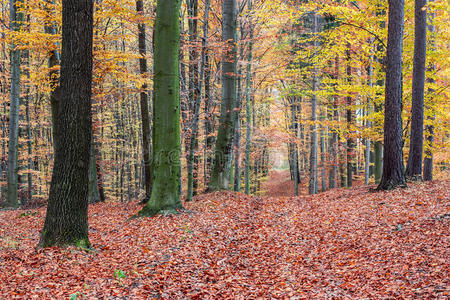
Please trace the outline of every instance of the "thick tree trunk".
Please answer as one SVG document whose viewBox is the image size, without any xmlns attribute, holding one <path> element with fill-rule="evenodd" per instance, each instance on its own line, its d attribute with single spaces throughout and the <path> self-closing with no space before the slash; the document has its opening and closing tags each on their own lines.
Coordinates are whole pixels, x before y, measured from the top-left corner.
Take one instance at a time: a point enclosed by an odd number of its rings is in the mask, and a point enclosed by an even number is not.
<svg viewBox="0 0 450 300">
<path fill-rule="evenodd" d="M 180 141 L 180 119 L 179 60 L 180 28 L 179 20 L 181 0 L 157 0 L 157 12 L 154 36 L 155 47 L 154 60 L 154 93 L 153 118 L 154 122 L 153 133 L 153 162 L 154 177 L 151 196 L 149 201 L 139 213 L 140 216 L 152 216 L 162 211 L 172 212 L 183 207 L 180 198 L 180 178 L 181 174 L 180 159 L 181 146 Z"/>
<path fill-rule="evenodd" d="M 210 0 L 206 0 L 205 7 L 203 29 L 203 35 L 201 55 L 200 78 L 198 85 L 198 90 L 194 94 L 196 98 L 195 99 L 194 110 L 192 118 L 192 127 L 188 159 L 188 187 L 186 200 L 191 201 L 194 194 L 194 186 L 195 176 L 194 171 L 195 157 L 195 153 L 197 149 L 198 145 L 197 137 L 198 135 L 199 119 L 199 115 L 201 103 L 202 93 L 205 71 L 205 67 L 207 51 L 208 29 L 208 20 L 210 5 Z"/>
<path fill-rule="evenodd" d="M 424 96 L 425 74 L 426 52 L 426 47 L 427 15 L 426 8 L 427 0 L 415 0 L 415 31 L 414 50 L 413 69 L 412 92 L 411 130 L 410 141 L 410 147 L 408 161 L 405 175 L 410 180 L 422 180 L 422 164 L 423 142 L 424 108 Z"/>
<path fill-rule="evenodd" d="M 18 189 L 19 185 L 18 174 L 18 148 L 19 128 L 20 84 L 20 68 L 21 62 L 20 51 L 15 43 L 13 38 L 11 45 L 11 90 L 10 97 L 11 101 L 10 105 L 9 124 L 8 164 L 7 173 L 7 189 L 6 206 L 11 207 L 18 207 Z M 18 12 L 17 10 L 21 2 L 20 0 L 10 0 L 10 29 L 16 32 L 20 31 L 20 26 L 23 19 L 23 13 Z"/>
<path fill-rule="evenodd" d="M 87 214 L 89 181 L 88 177 L 92 127 L 91 120 L 92 51 L 93 27 L 93 2 L 89 0 L 63 0 L 62 17 L 63 24 L 62 31 L 62 48 L 60 88 L 61 99 L 56 120 L 55 160 L 54 164 L 46 217 L 39 245 L 45 247 L 70 244 L 89 248 Z"/>
<path fill-rule="evenodd" d="M 145 82 L 140 89 L 140 106 L 142 129 L 142 136 L 144 168 L 144 175 L 145 197 L 143 202 L 147 203 L 150 197 L 152 188 L 152 174 L 151 157 L 152 153 L 151 144 L 151 124 L 148 94 L 148 87 Z M 139 59 L 139 66 L 140 74 L 146 78 L 147 78 L 148 74 L 146 54 L 146 29 L 144 23 L 138 23 L 138 42 L 140 58 Z M 138 14 L 143 14 L 143 0 L 136 0 L 136 10 Z"/>
<path fill-rule="evenodd" d="M 222 41 L 226 43 L 226 50 L 222 59 L 222 96 L 221 113 L 218 133 L 216 142 L 215 155 L 209 186 L 210 191 L 225 189 L 229 189 L 230 161 L 232 157 L 233 134 L 235 125 L 234 110 L 236 99 L 236 19 L 237 15 L 236 4 L 236 0 L 224 0 L 222 9 L 223 15 L 223 24 Z"/>
<path fill-rule="evenodd" d="M 389 0 L 388 40 L 386 58 L 386 76 L 385 99 L 384 139 L 383 173 L 378 189 L 381 190 L 387 190 L 406 186 L 406 184 L 403 167 L 402 134 L 402 120 L 401 116 L 402 108 L 402 59 L 403 37 L 404 5 L 404 0 Z"/>
</svg>

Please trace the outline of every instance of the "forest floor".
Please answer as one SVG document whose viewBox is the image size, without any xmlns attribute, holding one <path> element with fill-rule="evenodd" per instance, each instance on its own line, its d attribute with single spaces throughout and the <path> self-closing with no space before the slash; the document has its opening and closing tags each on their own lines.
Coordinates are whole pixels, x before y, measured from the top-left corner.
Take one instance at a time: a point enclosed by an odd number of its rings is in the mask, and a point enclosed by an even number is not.
<svg viewBox="0 0 450 300">
<path fill-rule="evenodd" d="M 96 299 L 199 298 L 220 299 L 289 298 L 293 299 L 354 298 L 380 299 L 407 298 L 424 299 L 449 297 L 449 259 L 450 181 L 437 181 L 429 183 L 410 184 L 408 188 L 390 192 L 368 193 L 369 188 L 360 186 L 352 189 L 337 189 L 313 196 L 283 197 L 271 193 L 263 198 L 228 192 L 199 195 L 194 202 L 184 205 L 192 212 L 175 215 L 129 220 L 140 209 L 136 203 L 103 203 L 89 206 L 90 239 L 95 251 L 86 251 L 74 248 L 35 250 L 45 213 L 45 209 L 0 211 L 0 299 L 67 299 L 76 294 L 76 299 Z"/>
</svg>

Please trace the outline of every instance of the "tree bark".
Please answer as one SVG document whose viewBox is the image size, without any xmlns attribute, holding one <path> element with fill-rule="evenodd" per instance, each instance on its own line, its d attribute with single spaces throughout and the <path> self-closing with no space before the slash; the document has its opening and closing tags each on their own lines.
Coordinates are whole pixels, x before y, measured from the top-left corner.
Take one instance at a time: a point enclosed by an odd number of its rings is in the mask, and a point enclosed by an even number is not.
<svg viewBox="0 0 450 300">
<path fill-rule="evenodd" d="M 410 147 L 405 176 L 410 180 L 422 180 L 422 164 L 423 142 L 424 108 L 424 96 L 425 74 L 426 52 L 426 47 L 427 15 L 426 8 L 427 0 L 415 0 L 415 32 L 414 49 L 413 68 L 412 91 L 411 131 L 410 140 Z"/>
<path fill-rule="evenodd" d="M 205 7 L 203 29 L 203 34 L 201 55 L 200 78 L 198 85 L 198 90 L 194 94 L 196 98 L 194 106 L 194 113 L 192 117 L 192 127 L 188 159 L 188 188 L 186 200 L 191 201 L 194 194 L 194 186 L 195 176 L 194 172 L 195 156 L 195 151 L 197 150 L 198 142 L 197 140 L 199 123 L 199 115 L 201 103 L 202 93 L 205 71 L 205 67 L 207 51 L 208 33 L 208 20 L 210 5 L 210 0 L 206 0 Z"/>
<path fill-rule="evenodd" d="M 144 175 L 145 197 L 142 203 L 147 203 L 150 197 L 152 188 L 152 172 L 151 157 L 152 153 L 151 144 L 151 122 L 149 105 L 148 88 L 147 84 L 145 82 L 140 89 L 140 107 L 142 128 L 143 142 Z M 146 55 L 147 54 L 146 47 L 146 29 L 144 23 L 138 23 L 138 42 L 140 58 L 139 59 L 139 70 L 141 75 L 146 79 L 148 75 L 148 71 Z M 143 0 L 136 0 L 136 10 L 138 14 L 143 14 Z"/>
<path fill-rule="evenodd" d="M 215 156 L 208 190 L 213 191 L 225 189 L 229 189 L 230 161 L 232 157 L 233 134 L 235 125 L 234 110 L 236 99 L 236 19 L 237 15 L 236 4 L 236 0 L 224 0 L 222 10 L 223 14 L 222 41 L 226 43 L 226 49 L 222 59 L 222 96 L 221 113 L 215 151 Z"/>
<path fill-rule="evenodd" d="M 152 216 L 163 211 L 172 212 L 182 207 L 180 196 L 180 180 L 181 176 L 180 159 L 181 146 L 180 139 L 180 102 L 179 61 L 180 27 L 179 19 L 181 0 L 157 0 L 156 21 L 154 35 L 155 48 L 154 55 L 154 90 L 153 121 L 154 125 L 153 132 L 153 162 L 154 178 L 150 200 L 139 213 L 140 216 Z"/>
<path fill-rule="evenodd" d="M 346 100 L 347 102 L 346 117 L 348 133 L 347 140 L 347 187 L 352 187 L 353 178 L 353 174 L 354 162 L 353 164 L 354 156 L 354 144 L 353 139 L 351 136 L 352 132 L 353 118 L 353 114 L 351 106 L 352 104 L 352 97 L 347 95 Z M 351 67 L 350 44 L 348 44 L 346 52 L 347 60 L 347 65 L 346 69 L 347 81 L 350 86 L 351 82 Z"/>
<path fill-rule="evenodd" d="M 251 105 L 252 70 L 253 50 L 253 40 L 254 34 L 253 30 L 252 13 L 252 0 L 248 0 L 248 5 L 249 17 L 248 21 L 249 41 L 247 58 L 246 75 L 246 87 L 245 91 L 246 99 L 246 141 L 245 156 L 244 175 L 245 193 L 250 195 L 250 157 L 252 134 L 252 125 L 251 118 L 252 114 Z"/>
<path fill-rule="evenodd" d="M 8 160 L 7 177 L 7 191 L 6 206 L 11 207 L 18 207 L 18 189 L 19 185 L 18 176 L 18 148 L 19 128 L 20 84 L 20 71 L 21 61 L 20 50 L 18 49 L 13 36 L 13 41 L 11 45 L 11 90 L 10 96 L 11 102 L 10 104 L 9 129 Z M 23 20 L 23 13 L 17 11 L 21 1 L 19 0 L 10 0 L 10 29 L 15 32 L 20 31 L 21 23 Z"/>
<path fill-rule="evenodd" d="M 402 134 L 402 120 L 401 116 L 402 108 L 402 60 L 404 9 L 404 0 L 389 0 L 388 40 L 386 58 L 386 75 L 385 98 L 384 138 L 383 174 L 377 190 L 388 190 L 400 187 L 406 187 L 406 184 L 403 167 Z"/>
<path fill-rule="evenodd" d="M 93 2 L 89 0 L 63 0 L 62 11 L 62 47 L 60 87 L 61 102 L 58 109 L 55 126 L 57 130 L 55 145 L 55 160 L 54 164 L 46 217 L 40 241 L 38 246 L 45 247 L 57 245 L 75 245 L 89 248 L 87 214 L 89 181 L 88 177 L 92 127 L 91 120 L 92 49 L 93 37 Z"/>
<path fill-rule="evenodd" d="M 427 119 L 430 123 L 425 126 L 426 145 L 425 152 L 423 171 L 423 181 L 433 181 L 433 150 L 432 150 L 434 139 L 434 127 L 433 123 L 435 119 L 435 114 L 434 107 L 430 104 L 425 108 L 430 111 L 428 114 Z M 430 45 L 433 51 L 434 51 L 436 47 L 435 42 L 435 27 L 434 23 L 435 15 L 436 14 L 432 13 L 430 19 L 431 20 L 428 29 L 431 37 L 430 40 Z M 436 68 L 434 64 L 429 64 L 429 71 L 433 72 Z M 430 85 L 433 85 L 435 82 L 434 78 L 430 77 L 427 80 Z M 432 95 L 435 91 L 434 88 L 430 87 L 427 92 Z M 429 1 L 435 1 L 431 0 Z"/>
<path fill-rule="evenodd" d="M 317 139 L 317 123 L 316 125 L 317 117 L 317 97 L 316 93 L 318 89 L 317 71 L 315 65 L 313 71 L 312 77 L 313 85 L 313 93 L 311 101 L 311 118 L 312 124 L 310 128 L 311 132 L 310 162 L 310 169 L 309 190 L 309 194 L 315 194 L 318 192 L 317 155 L 318 142 Z M 313 31 L 315 36 L 318 31 L 318 21 L 317 16 L 315 13 L 313 19 L 314 25 Z M 317 46 L 317 39 L 318 38 L 314 37 L 314 48 L 318 47 Z"/>
</svg>

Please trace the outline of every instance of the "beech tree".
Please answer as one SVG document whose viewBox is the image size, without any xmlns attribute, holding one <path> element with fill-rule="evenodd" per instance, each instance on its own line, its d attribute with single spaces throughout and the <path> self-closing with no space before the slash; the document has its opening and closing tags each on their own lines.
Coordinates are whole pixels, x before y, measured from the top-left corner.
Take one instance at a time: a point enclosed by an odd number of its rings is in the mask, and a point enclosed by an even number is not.
<svg viewBox="0 0 450 300">
<path fill-rule="evenodd" d="M 179 54 L 180 27 L 179 22 L 181 0 L 157 0 L 156 19 L 154 35 L 154 94 L 153 117 L 153 169 L 154 175 L 151 196 L 145 207 L 139 212 L 139 216 L 152 216 L 163 211 L 168 212 L 174 212 L 182 207 L 180 196 L 180 178 L 181 174 L 180 161 L 181 144 L 180 139 L 180 112 Z"/>
<path fill-rule="evenodd" d="M 222 94 L 221 113 L 219 123 L 218 135 L 216 141 L 215 154 L 209 186 L 211 191 L 229 188 L 231 165 L 234 128 L 235 124 L 234 111 L 236 99 L 236 33 L 237 19 L 236 0 L 224 0 L 222 10 L 223 14 L 222 39 L 226 44 L 226 48 L 222 59 Z"/>
<path fill-rule="evenodd" d="M 402 138 L 402 120 L 401 116 L 402 108 L 402 57 L 403 41 L 404 7 L 404 0 L 389 0 L 388 27 L 388 37 L 386 59 L 386 75 L 385 98 L 384 137 L 384 142 L 383 171 L 381 181 L 378 187 L 379 190 L 387 190 L 406 186 L 403 163 Z"/>
<path fill-rule="evenodd" d="M 18 207 L 18 154 L 19 122 L 20 89 L 21 52 L 16 46 L 14 40 L 11 44 L 11 77 L 10 112 L 8 156 L 7 183 L 7 198 L 6 205 L 10 207 Z M 23 20 L 23 13 L 18 11 L 20 0 L 10 0 L 10 26 L 13 31 L 20 31 L 20 25 Z"/>
<path fill-rule="evenodd" d="M 427 0 L 415 0 L 415 30 L 413 66 L 412 97 L 411 131 L 409 156 L 406 171 L 406 177 L 411 180 L 422 180 L 422 155 L 423 151 L 424 101 L 425 75 L 426 51 L 427 14 L 425 5 L 427 4 Z"/>
<path fill-rule="evenodd" d="M 152 186 L 152 176 L 151 155 L 152 151 L 151 146 L 151 130 L 150 123 L 151 121 L 149 112 L 148 87 L 146 83 L 141 86 L 140 97 L 140 106 L 142 126 L 142 136 L 144 168 L 144 176 L 145 194 L 144 203 L 148 202 L 151 194 Z M 141 56 L 139 59 L 139 70 L 141 75 L 147 76 L 148 71 L 146 53 L 147 55 L 146 46 L 146 28 L 144 23 L 138 23 L 138 39 L 139 53 Z M 143 13 L 143 0 L 136 0 L 136 11 L 141 14 Z"/>
<path fill-rule="evenodd" d="M 75 245 L 83 247 L 89 247 L 87 214 L 89 181 L 89 168 L 92 130 L 91 117 L 92 52 L 93 34 L 93 0 L 62 0 L 62 42 L 61 61 L 60 84 L 58 88 L 58 113 L 53 121 L 56 129 L 55 136 L 55 158 L 45 221 L 39 244 L 42 247 L 69 245 Z"/>
</svg>

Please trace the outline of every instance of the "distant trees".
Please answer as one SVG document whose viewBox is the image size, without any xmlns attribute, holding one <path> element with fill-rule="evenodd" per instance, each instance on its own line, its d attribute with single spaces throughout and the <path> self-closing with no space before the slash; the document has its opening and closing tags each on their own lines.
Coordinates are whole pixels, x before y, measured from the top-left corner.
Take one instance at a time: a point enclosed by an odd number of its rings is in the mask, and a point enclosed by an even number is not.
<svg viewBox="0 0 450 300">
<path fill-rule="evenodd" d="M 153 117 L 153 167 L 154 177 L 150 199 L 143 209 L 139 212 L 139 216 L 152 216 L 162 211 L 173 212 L 177 209 L 182 208 L 180 197 L 180 178 L 181 174 L 180 157 L 181 153 L 180 128 L 180 89 L 179 76 L 179 46 L 180 28 L 179 21 L 181 0 L 157 0 L 156 21 L 154 35 L 154 94 Z"/>
<path fill-rule="evenodd" d="M 57 245 L 75 245 L 89 248 L 87 215 L 89 180 L 88 176 L 92 133 L 91 116 L 91 105 L 93 22 L 93 2 L 89 0 L 63 0 L 63 14 L 60 84 L 58 88 L 58 114 L 53 121 L 56 129 L 55 134 L 55 158 L 46 216 L 39 244 L 42 248 Z"/>
</svg>

